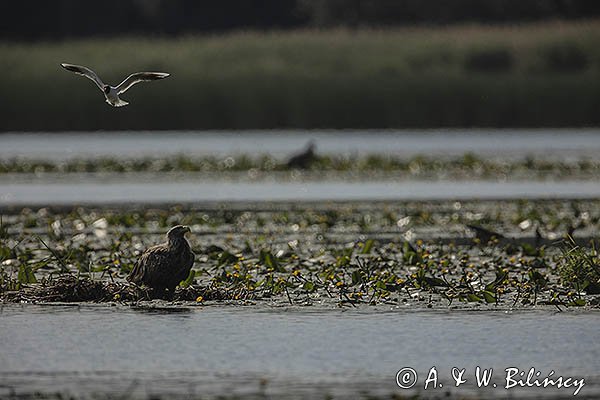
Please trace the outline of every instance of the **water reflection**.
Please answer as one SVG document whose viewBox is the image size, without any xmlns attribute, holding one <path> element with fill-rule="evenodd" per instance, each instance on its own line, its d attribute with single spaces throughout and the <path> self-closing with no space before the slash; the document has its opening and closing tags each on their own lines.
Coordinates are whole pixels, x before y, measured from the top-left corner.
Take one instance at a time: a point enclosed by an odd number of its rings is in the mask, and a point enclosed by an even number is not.
<svg viewBox="0 0 600 400">
<path fill-rule="evenodd" d="M 134 306 L 129 309 L 140 314 L 161 315 L 180 314 L 178 315 L 191 313 L 195 311 L 190 308 L 186 307 L 173 307 L 151 306 Z"/>
</svg>

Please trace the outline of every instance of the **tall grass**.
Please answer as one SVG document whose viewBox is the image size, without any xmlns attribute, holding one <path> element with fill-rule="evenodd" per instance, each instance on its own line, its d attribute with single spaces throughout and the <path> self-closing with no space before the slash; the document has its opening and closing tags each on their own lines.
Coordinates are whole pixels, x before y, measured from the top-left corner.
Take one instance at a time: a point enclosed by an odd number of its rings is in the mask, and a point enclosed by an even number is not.
<svg viewBox="0 0 600 400">
<path fill-rule="evenodd" d="M 563 126 L 600 125 L 600 20 L 585 22 L 557 22 L 511 27 L 468 26 L 444 28 L 418 28 L 387 31 L 304 31 L 269 33 L 240 33 L 224 36 L 171 39 L 128 38 L 29 44 L 0 43 L 0 122 L 0 130 L 186 129 L 295 127 L 376 128 L 459 126 Z M 132 104 L 122 109 L 113 109 L 103 102 L 102 95 L 91 82 L 60 69 L 60 61 L 92 66 L 107 83 L 118 83 L 127 73 L 144 69 L 170 72 L 173 76 L 161 82 L 137 86 L 123 96 Z"/>
</svg>

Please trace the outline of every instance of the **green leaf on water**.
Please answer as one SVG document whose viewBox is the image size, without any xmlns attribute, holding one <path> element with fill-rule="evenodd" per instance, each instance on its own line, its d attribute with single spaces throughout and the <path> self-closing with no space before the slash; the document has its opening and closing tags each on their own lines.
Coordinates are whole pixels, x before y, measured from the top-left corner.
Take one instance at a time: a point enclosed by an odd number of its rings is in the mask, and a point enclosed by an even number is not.
<svg viewBox="0 0 600 400">
<path fill-rule="evenodd" d="M 585 306 L 586 304 L 586 300 L 582 298 L 578 299 L 577 299 L 568 304 L 569 306 L 573 306 L 578 307 Z"/>
<path fill-rule="evenodd" d="M 193 284 L 195 276 L 195 272 L 194 270 L 190 270 L 190 272 L 187 278 L 183 281 L 180 284 L 181 287 L 188 287 Z"/>
<path fill-rule="evenodd" d="M 372 239 L 370 239 L 365 242 L 360 254 L 368 254 L 370 253 L 372 249 L 374 244 L 374 240 Z"/>
<path fill-rule="evenodd" d="M 547 281 L 544 275 L 537 271 L 538 270 L 530 269 L 528 272 L 528 276 L 531 282 L 535 285 L 539 287 L 544 287 L 547 285 Z"/>
<path fill-rule="evenodd" d="M 525 255 L 534 257 L 542 255 L 543 251 L 537 247 L 532 245 L 528 243 L 524 243 L 520 245 Z"/>
<path fill-rule="evenodd" d="M 2 261 L 11 257 L 11 250 L 8 246 L 0 245 L 0 261 Z"/>
<path fill-rule="evenodd" d="M 336 259 L 336 267 L 341 268 L 339 267 L 344 267 L 350 264 L 351 260 L 349 256 L 345 255 L 341 255 L 343 256 L 338 256 Z"/>
<path fill-rule="evenodd" d="M 494 290 L 505 281 L 508 277 L 508 273 L 509 272 L 504 269 L 500 268 L 496 268 L 496 277 L 494 281 L 486 285 L 485 288 L 486 291 L 492 291 Z"/>
<path fill-rule="evenodd" d="M 403 243 L 403 261 L 408 264 L 411 265 L 415 265 L 421 262 L 423 260 L 422 259 L 417 250 L 414 246 L 407 241 Z"/>
<path fill-rule="evenodd" d="M 17 279 L 19 283 L 37 283 L 37 280 L 33 272 L 33 271 L 29 265 L 24 265 L 24 264 L 19 267 L 19 269 Z"/>
<path fill-rule="evenodd" d="M 259 259 L 261 263 L 267 267 L 272 269 L 278 272 L 285 272 L 285 269 L 281 266 L 280 265 L 276 256 L 272 254 L 272 252 L 266 249 L 261 249 L 260 252 Z"/>
<path fill-rule="evenodd" d="M 467 294 L 466 298 L 468 302 L 480 302 L 483 300 L 478 296 L 474 294 L 470 293 L 468 294 Z"/>
<path fill-rule="evenodd" d="M 98 265 L 100 266 L 92 267 L 91 266 L 90 271 L 93 272 L 102 272 L 109 269 L 108 266 L 102 265 Z"/>
<path fill-rule="evenodd" d="M 446 282 L 442 279 L 434 277 L 429 277 L 425 276 L 424 278 L 423 276 L 423 281 L 427 283 L 428 285 L 432 287 L 437 286 L 444 287 L 448 286 L 447 282 Z"/>
<path fill-rule="evenodd" d="M 388 289 L 388 285 L 384 282 L 382 280 L 378 280 L 375 285 L 376 288 L 382 290 L 386 290 Z"/>
<path fill-rule="evenodd" d="M 218 265 L 221 266 L 226 264 L 235 263 L 239 260 L 237 256 L 233 254 L 226 250 L 225 250 L 219 254 L 218 261 Z"/>
<path fill-rule="evenodd" d="M 303 286 L 303 289 L 309 292 L 313 292 L 315 290 L 315 286 L 313 282 L 307 281 L 306 281 Z"/>
<path fill-rule="evenodd" d="M 362 276 L 359 270 L 354 270 L 351 275 L 352 283 L 352 285 L 356 285 L 360 283 L 362 283 Z"/>
<path fill-rule="evenodd" d="M 496 302 L 496 298 L 494 294 L 494 293 L 491 292 L 486 290 L 487 291 L 483 291 L 482 294 L 487 304 L 488 303 L 494 303 Z"/>
</svg>

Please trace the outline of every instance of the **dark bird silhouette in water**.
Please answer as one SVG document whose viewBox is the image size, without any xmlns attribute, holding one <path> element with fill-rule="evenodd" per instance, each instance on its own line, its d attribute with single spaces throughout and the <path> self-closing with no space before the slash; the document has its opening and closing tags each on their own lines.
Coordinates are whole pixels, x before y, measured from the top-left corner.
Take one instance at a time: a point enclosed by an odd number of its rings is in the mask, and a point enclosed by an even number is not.
<svg viewBox="0 0 600 400">
<path fill-rule="evenodd" d="M 303 151 L 291 157 L 290 158 L 287 163 L 287 167 L 291 169 L 309 169 L 311 166 L 317 159 L 315 152 L 316 147 L 315 142 L 311 140 Z"/>
<path fill-rule="evenodd" d="M 143 284 L 153 289 L 156 297 L 164 297 L 165 290 L 169 290 L 169 296 L 172 297 L 176 288 L 181 281 L 187 278 L 194 263 L 195 256 L 190 247 L 188 242 L 185 238 L 185 234 L 191 231 L 188 226 L 177 225 L 169 230 L 167 234 L 167 242 L 153 246 L 144 251 L 138 260 L 133 269 L 127 278 L 128 281 L 135 283 L 139 285 Z"/>
</svg>

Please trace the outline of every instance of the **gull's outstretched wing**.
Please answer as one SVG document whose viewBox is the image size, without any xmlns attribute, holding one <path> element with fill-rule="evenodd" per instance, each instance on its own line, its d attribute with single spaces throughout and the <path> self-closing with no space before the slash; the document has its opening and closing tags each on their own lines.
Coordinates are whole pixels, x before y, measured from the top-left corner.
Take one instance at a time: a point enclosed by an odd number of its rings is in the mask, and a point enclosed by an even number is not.
<svg viewBox="0 0 600 400">
<path fill-rule="evenodd" d="M 96 73 L 87 67 L 64 63 L 59 64 L 67 70 L 86 77 L 93 81 L 100 89 L 100 90 L 104 91 L 104 84 L 101 80 L 96 74 Z"/>
<path fill-rule="evenodd" d="M 167 73 L 157 72 L 138 72 L 130 75 L 122 82 L 116 87 L 117 93 L 121 94 L 128 90 L 132 86 L 140 82 L 157 80 L 166 78 L 171 75 Z"/>
</svg>

